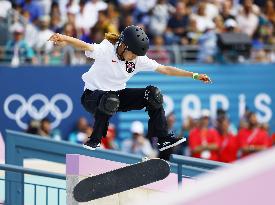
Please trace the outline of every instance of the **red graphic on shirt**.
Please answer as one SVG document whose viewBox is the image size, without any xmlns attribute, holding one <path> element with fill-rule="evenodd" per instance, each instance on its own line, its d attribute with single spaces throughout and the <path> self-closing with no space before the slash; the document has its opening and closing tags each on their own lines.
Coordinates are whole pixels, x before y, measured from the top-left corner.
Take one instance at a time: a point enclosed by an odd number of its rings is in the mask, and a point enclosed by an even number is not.
<svg viewBox="0 0 275 205">
<path fill-rule="evenodd" d="M 125 63 L 126 65 L 126 70 L 128 73 L 132 73 L 135 69 L 135 63 L 126 61 Z"/>
</svg>

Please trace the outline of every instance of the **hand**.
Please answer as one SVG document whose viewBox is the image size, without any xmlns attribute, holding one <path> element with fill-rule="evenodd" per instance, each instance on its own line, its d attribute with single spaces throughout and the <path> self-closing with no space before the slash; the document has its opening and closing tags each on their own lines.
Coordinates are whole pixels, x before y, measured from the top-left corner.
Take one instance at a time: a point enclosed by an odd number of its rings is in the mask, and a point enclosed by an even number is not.
<svg viewBox="0 0 275 205">
<path fill-rule="evenodd" d="M 204 82 L 205 83 L 212 83 L 211 79 L 205 74 L 199 74 L 198 78 L 197 79 Z"/>
<path fill-rule="evenodd" d="M 49 41 L 51 41 L 56 45 L 64 46 L 67 45 L 66 39 L 65 37 L 67 36 L 57 33 L 53 34 L 48 40 Z"/>
</svg>

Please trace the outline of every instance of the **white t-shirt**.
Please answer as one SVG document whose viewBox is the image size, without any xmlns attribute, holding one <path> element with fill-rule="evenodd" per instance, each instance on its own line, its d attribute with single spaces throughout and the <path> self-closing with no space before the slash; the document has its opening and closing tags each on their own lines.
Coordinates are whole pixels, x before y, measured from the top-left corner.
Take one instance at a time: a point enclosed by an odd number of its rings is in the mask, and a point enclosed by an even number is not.
<svg viewBox="0 0 275 205">
<path fill-rule="evenodd" d="M 41 30 L 37 32 L 36 42 L 34 46 L 36 49 L 40 50 L 45 49 L 46 52 L 50 52 L 53 48 L 53 43 L 47 40 L 55 33 L 52 30 L 48 29 L 45 30 Z"/>
<path fill-rule="evenodd" d="M 259 21 L 259 20 L 258 16 L 251 12 L 247 15 L 240 13 L 242 14 L 237 15 L 236 20 L 238 24 L 241 31 L 241 32 L 245 33 L 251 37 L 257 28 Z"/>
<path fill-rule="evenodd" d="M 83 74 L 82 78 L 85 83 L 84 89 L 95 90 L 112 91 L 116 91 L 121 90 L 126 88 L 126 82 L 135 74 L 141 71 L 155 71 L 160 65 L 154 60 L 150 59 L 146 56 L 139 56 L 131 62 L 122 61 L 118 59 L 116 52 L 116 46 L 111 43 L 105 39 L 99 44 L 93 44 L 94 51 L 86 51 L 85 54 L 87 57 L 95 59 L 94 63 L 89 70 L 89 71 Z"/>
</svg>

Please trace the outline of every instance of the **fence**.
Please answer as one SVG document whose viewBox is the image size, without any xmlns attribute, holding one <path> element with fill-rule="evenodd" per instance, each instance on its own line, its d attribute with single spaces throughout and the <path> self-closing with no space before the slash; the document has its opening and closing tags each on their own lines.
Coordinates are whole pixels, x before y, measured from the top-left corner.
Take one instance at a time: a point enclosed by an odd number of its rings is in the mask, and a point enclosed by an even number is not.
<svg viewBox="0 0 275 205">
<path fill-rule="evenodd" d="M 203 173 L 205 172 L 209 172 L 214 169 L 221 167 L 229 166 L 228 164 L 224 163 L 207 160 L 200 159 L 189 157 L 177 155 L 172 154 L 171 157 L 170 161 L 178 165 L 177 166 L 178 182 L 179 186 L 182 186 L 182 179 L 184 178 L 188 178 L 190 177 L 183 174 L 183 169 L 184 167 L 188 167 L 190 166 L 195 168 Z"/>
<path fill-rule="evenodd" d="M 24 198 L 24 204 L 41 205 L 41 204 L 50 205 L 48 204 L 55 205 L 53 204 L 61 205 L 65 205 L 66 194 L 66 190 L 64 187 L 60 187 L 40 184 L 32 182 L 25 182 L 33 176 L 45 177 L 55 179 L 66 180 L 66 175 L 57 174 L 25 168 L 19 166 L 4 164 L 0 164 L 0 170 L 4 170 L 6 173 L 9 172 L 17 173 L 21 175 L 25 178 L 22 185 L 22 181 L 13 180 L 13 179 L 0 178 L 0 182 L 1 181 L 5 183 L 6 187 L 13 187 L 10 185 L 18 186 L 23 186 L 25 195 Z M 5 190 L 6 198 L 5 205 L 13 205 L 9 200 L 12 194 L 11 190 Z M 45 203 L 40 201 L 45 198 Z M 1 191 L 1 186 L 0 189 Z"/>
<path fill-rule="evenodd" d="M 20 55 L 15 60 L 14 50 L 7 50 L 4 46 L 0 47 L 0 64 L 5 65 L 10 65 L 15 66 L 27 64 L 42 65 L 58 65 L 62 64 L 69 65 L 82 65 L 91 63 L 90 59 L 86 58 L 83 51 L 73 49 L 70 45 L 63 48 L 59 47 L 55 47 L 47 51 L 43 48 L 38 49 L 34 49 L 34 57 L 28 58 L 26 54 L 28 52 L 23 48 L 19 50 Z M 149 52 L 148 50 L 147 56 L 157 61 L 162 64 L 173 64 L 190 63 L 199 62 L 200 45 L 187 45 L 183 46 L 177 45 L 172 45 L 170 46 L 160 46 L 162 47 L 151 46 Z M 241 58 L 236 61 L 238 62 L 261 63 L 270 63 L 275 62 L 275 46 L 269 45 L 265 45 L 262 49 L 252 48 L 250 57 L 249 59 Z M 212 61 L 209 63 L 219 62 L 219 58 L 215 58 L 214 55 Z"/>
</svg>

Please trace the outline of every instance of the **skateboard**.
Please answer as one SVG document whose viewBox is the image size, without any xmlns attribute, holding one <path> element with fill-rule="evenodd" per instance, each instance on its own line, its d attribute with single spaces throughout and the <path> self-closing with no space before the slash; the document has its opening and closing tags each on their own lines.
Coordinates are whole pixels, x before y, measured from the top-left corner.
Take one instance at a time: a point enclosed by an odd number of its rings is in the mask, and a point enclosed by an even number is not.
<svg viewBox="0 0 275 205">
<path fill-rule="evenodd" d="M 168 163 L 164 160 L 160 159 L 150 159 L 145 161 L 108 172 L 87 178 L 81 181 L 75 186 L 73 191 L 73 195 L 76 201 L 81 202 L 86 202 L 118 193 L 131 189 L 135 188 L 157 181 L 164 179 L 169 175 L 170 171 L 170 167 Z"/>
</svg>

